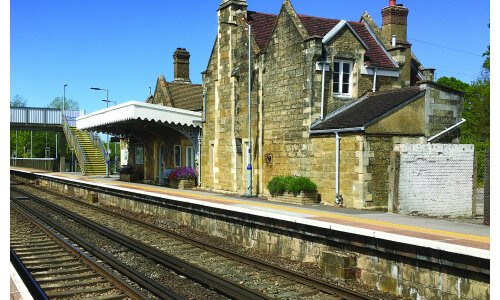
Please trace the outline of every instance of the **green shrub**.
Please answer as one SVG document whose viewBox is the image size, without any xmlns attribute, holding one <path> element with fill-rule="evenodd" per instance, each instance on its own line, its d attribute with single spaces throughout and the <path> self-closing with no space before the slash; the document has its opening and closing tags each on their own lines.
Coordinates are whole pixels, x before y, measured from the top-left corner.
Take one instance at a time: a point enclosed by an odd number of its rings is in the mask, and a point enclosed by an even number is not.
<svg viewBox="0 0 500 300">
<path fill-rule="evenodd" d="M 286 190 L 286 181 L 285 176 L 276 176 L 267 184 L 268 189 L 272 196 L 282 195 Z"/>
<path fill-rule="evenodd" d="M 286 192 L 296 195 L 302 192 L 307 193 L 314 193 L 318 190 L 316 184 L 306 177 L 282 176 L 276 176 L 268 183 L 267 187 L 272 196 L 282 195 Z"/>
<path fill-rule="evenodd" d="M 317 187 L 315 183 L 310 180 L 309 178 L 301 176 L 302 177 L 294 177 L 288 182 L 286 187 L 286 191 L 295 195 L 302 193 L 300 192 L 309 193 L 314 193 L 317 191 Z"/>
</svg>

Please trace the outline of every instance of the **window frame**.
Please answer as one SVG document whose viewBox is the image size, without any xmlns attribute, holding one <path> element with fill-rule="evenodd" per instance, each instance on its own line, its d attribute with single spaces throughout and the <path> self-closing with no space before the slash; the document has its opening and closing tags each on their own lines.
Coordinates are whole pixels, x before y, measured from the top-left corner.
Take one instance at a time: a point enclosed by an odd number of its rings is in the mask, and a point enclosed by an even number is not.
<svg viewBox="0 0 500 300">
<path fill-rule="evenodd" d="M 334 97 L 347 98 L 348 98 L 352 97 L 353 81 L 353 70 L 354 62 L 350 60 L 335 59 L 333 62 L 332 67 L 332 93 Z M 343 84 L 344 86 L 343 79 L 344 70 L 343 68 L 344 64 L 348 64 L 349 66 L 349 93 L 343 93 Z M 335 63 L 339 63 L 339 92 L 335 92 L 334 89 L 335 81 L 335 66 L 334 68 Z"/>
<path fill-rule="evenodd" d="M 177 167 L 181 167 L 182 165 L 182 149 L 181 145 L 174 145 L 174 166 Z M 177 157 L 176 152 L 177 153 L 179 154 L 179 163 L 178 165 L 176 159 Z"/>
<path fill-rule="evenodd" d="M 186 167 L 193 168 L 195 168 L 195 162 L 194 151 L 194 147 L 192 146 L 186 146 Z M 189 159 L 191 159 L 192 165 L 189 165 Z M 191 151 L 191 156 L 190 158 L 189 151 L 190 149 Z"/>
</svg>

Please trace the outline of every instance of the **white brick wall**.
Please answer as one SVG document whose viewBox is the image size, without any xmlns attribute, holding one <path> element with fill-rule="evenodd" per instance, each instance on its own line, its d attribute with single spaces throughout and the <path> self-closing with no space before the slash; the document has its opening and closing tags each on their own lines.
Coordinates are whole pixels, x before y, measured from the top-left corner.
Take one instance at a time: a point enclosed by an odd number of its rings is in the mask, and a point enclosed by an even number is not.
<svg viewBox="0 0 500 300">
<path fill-rule="evenodd" d="M 395 150 L 400 152 L 399 189 L 399 212 L 407 214 L 412 213 L 433 216 L 450 216 L 455 217 L 460 216 L 471 217 L 473 212 L 473 179 L 474 157 L 474 145 L 434 144 L 401 144 Z"/>
</svg>

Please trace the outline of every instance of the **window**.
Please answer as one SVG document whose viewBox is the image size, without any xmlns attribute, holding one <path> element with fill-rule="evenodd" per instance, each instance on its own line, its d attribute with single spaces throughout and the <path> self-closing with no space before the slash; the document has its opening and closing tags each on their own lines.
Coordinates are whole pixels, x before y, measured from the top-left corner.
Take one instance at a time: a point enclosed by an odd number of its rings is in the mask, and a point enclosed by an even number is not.
<svg viewBox="0 0 500 300">
<path fill-rule="evenodd" d="M 138 165 L 143 165 L 144 163 L 144 150 L 143 146 L 136 146 L 135 149 L 135 164 Z"/>
<path fill-rule="evenodd" d="M 195 165 L 194 160 L 194 154 L 193 147 L 189 146 L 187 147 L 186 148 L 186 166 L 192 168 L 194 168 Z"/>
<path fill-rule="evenodd" d="M 333 76 L 333 94 L 337 96 L 347 96 L 345 97 L 351 96 L 352 84 L 352 62 L 348 61 L 342 61 L 334 61 Z"/>
<path fill-rule="evenodd" d="M 174 145 L 174 159 L 175 167 L 181 167 L 181 145 Z"/>
</svg>

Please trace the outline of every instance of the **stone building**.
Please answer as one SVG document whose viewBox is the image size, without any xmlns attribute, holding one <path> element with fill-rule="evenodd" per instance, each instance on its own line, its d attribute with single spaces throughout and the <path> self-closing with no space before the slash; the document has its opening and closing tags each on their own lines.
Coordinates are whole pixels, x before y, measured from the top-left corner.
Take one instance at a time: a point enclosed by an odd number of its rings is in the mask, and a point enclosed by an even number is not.
<svg viewBox="0 0 500 300">
<path fill-rule="evenodd" d="M 461 92 L 448 89 L 433 82 L 433 69 L 425 69 L 412 52 L 406 36 L 408 9 L 391 0 L 389 6 L 382 9 L 383 25 L 378 27 L 368 13 L 364 13 L 358 22 L 301 15 L 296 12 L 289 0 L 285 0 L 277 15 L 254 12 L 247 9 L 247 2 L 243 0 L 223 0 L 218 10 L 218 32 L 207 68 L 203 75 L 203 87 L 206 99 L 201 150 L 201 185 L 208 190 L 244 193 L 246 181 L 248 133 L 248 37 L 247 24 L 251 26 L 251 134 L 252 190 L 254 194 L 267 195 L 266 185 L 275 175 L 300 175 L 308 177 L 317 184 L 322 202 L 326 204 L 342 201 L 347 207 L 366 208 L 383 208 L 387 206 L 389 154 L 397 143 L 425 143 L 429 137 L 459 122 L 463 105 L 463 96 Z"/>
</svg>

